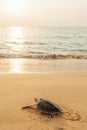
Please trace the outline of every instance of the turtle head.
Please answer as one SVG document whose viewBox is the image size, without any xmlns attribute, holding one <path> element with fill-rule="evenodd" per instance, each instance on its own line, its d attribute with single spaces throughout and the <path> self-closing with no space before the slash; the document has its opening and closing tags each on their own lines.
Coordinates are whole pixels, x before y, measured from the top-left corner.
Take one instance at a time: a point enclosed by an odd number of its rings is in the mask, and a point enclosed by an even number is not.
<svg viewBox="0 0 87 130">
<path fill-rule="evenodd" d="M 34 101 L 37 102 L 41 101 L 42 99 L 43 98 L 37 99 L 39 98 L 34 98 Z"/>
<path fill-rule="evenodd" d="M 38 98 L 34 98 L 34 101 L 37 102 L 40 100 Z"/>
</svg>

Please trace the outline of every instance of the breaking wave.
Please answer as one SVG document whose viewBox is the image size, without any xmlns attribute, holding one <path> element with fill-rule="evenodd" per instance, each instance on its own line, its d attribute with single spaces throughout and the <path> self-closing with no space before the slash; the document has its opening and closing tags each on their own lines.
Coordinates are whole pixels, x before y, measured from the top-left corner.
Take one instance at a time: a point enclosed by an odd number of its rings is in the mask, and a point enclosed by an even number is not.
<svg viewBox="0 0 87 130">
<path fill-rule="evenodd" d="M 25 56 L 21 55 L 0 55 L 0 58 L 24 58 L 37 59 L 87 59 L 87 55 L 73 54 L 69 54 L 65 55 L 61 54 L 48 54 L 44 55 L 46 54 L 42 54 L 40 55 L 23 55 Z"/>
</svg>

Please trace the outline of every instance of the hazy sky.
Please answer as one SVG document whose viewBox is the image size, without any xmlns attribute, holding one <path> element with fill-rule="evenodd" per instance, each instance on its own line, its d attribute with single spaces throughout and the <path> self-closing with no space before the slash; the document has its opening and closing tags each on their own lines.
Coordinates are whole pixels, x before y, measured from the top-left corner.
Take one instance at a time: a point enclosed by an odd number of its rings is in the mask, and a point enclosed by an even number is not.
<svg viewBox="0 0 87 130">
<path fill-rule="evenodd" d="M 4 26 L 13 25 L 11 26 L 17 25 L 21 25 L 26 26 L 24 25 L 35 26 L 87 26 L 87 0 L 0 0 L 0 26 Z"/>
</svg>

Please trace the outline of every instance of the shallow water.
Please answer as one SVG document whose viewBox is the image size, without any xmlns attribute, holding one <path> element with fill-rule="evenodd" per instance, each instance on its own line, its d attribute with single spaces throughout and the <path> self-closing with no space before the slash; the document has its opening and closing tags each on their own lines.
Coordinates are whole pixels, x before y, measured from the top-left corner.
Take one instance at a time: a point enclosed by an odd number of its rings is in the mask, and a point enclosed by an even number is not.
<svg viewBox="0 0 87 130">
<path fill-rule="evenodd" d="M 44 57 L 49 58 L 54 58 L 54 54 L 56 59 L 58 55 L 68 55 L 68 54 L 72 56 L 73 54 L 78 55 L 87 55 L 87 27 L 31 27 L 33 28 L 27 27 L 8 27 L 6 28 L 0 27 L 0 57 L 15 57 L 26 58 L 24 57 L 33 58 L 41 58 L 43 59 Z"/>
</svg>

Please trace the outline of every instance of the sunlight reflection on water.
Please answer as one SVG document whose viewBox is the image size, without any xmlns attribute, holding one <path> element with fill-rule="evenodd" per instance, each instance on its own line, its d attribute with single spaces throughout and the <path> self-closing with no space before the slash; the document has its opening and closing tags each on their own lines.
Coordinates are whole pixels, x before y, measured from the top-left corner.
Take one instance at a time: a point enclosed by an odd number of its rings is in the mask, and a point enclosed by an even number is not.
<svg viewBox="0 0 87 130">
<path fill-rule="evenodd" d="M 11 44 L 12 45 L 10 45 L 12 50 L 16 52 L 21 52 L 23 49 L 23 47 L 21 43 L 25 42 L 24 41 L 23 39 L 24 33 L 23 32 L 23 28 L 18 26 L 19 27 L 11 27 L 10 29 L 9 36 L 9 40 Z M 15 43 L 15 44 L 14 45 L 14 43 Z"/>
<path fill-rule="evenodd" d="M 87 71 L 87 60 L 80 60 L 82 59 L 78 60 L 80 59 L 76 60 L 41 60 L 27 59 L 18 58 L 14 59 L 0 59 L 0 73 L 27 73 L 36 72 L 34 73 L 39 72 L 50 72 L 65 71 L 83 71 L 83 70 Z"/>
<path fill-rule="evenodd" d="M 11 27 L 9 31 L 10 31 L 10 42 L 15 42 L 22 43 L 23 41 L 22 36 L 23 38 L 24 33 L 23 35 L 23 28 L 18 26 L 14 27 Z"/>
<path fill-rule="evenodd" d="M 87 28 L 79 28 L 70 27 L 72 28 L 65 27 L 67 28 L 60 27 L 62 28 L 54 27 L 31 27 L 13 26 L 15 27 L 0 28 L 0 57 L 15 58 L 20 58 L 29 57 L 34 58 L 32 57 L 39 58 L 40 58 L 41 55 L 43 59 L 45 54 L 49 59 L 49 55 L 51 58 L 51 55 L 71 55 L 75 54 L 82 55 L 87 55 Z"/>
<path fill-rule="evenodd" d="M 18 73 L 23 71 L 21 64 L 23 64 L 22 61 L 23 60 L 15 59 L 11 59 L 11 71 L 15 70 L 13 71 L 16 73 Z"/>
</svg>

